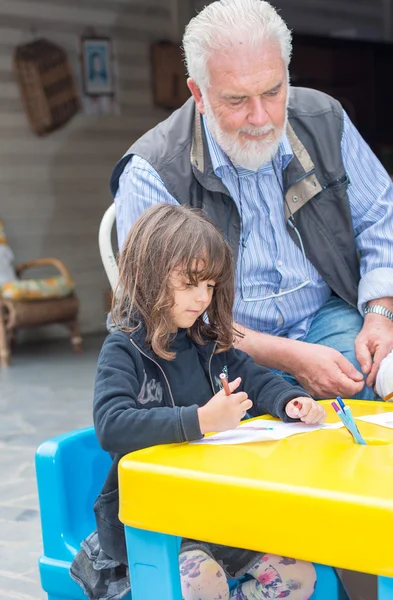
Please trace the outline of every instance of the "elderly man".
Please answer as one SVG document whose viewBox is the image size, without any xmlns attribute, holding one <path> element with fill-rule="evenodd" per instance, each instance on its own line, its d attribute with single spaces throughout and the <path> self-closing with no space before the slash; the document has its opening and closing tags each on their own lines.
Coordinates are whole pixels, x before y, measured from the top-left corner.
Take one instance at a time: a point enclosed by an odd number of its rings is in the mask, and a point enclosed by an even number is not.
<svg viewBox="0 0 393 600">
<path fill-rule="evenodd" d="M 227 237 L 237 263 L 234 317 L 246 336 L 237 343 L 258 362 L 286 374 L 287 379 L 298 382 L 317 398 L 336 396 L 374 398 L 373 384 L 381 361 L 393 347 L 393 196 L 390 178 L 336 100 L 316 90 L 289 87 L 288 67 L 291 53 L 291 33 L 270 3 L 259 0 L 222 0 L 211 3 L 188 24 L 183 41 L 192 97 L 177 111 L 138 140 L 115 167 L 110 186 L 115 197 L 119 243 L 121 247 L 131 225 L 143 210 L 155 202 L 184 203 L 203 208 Z"/>
</svg>

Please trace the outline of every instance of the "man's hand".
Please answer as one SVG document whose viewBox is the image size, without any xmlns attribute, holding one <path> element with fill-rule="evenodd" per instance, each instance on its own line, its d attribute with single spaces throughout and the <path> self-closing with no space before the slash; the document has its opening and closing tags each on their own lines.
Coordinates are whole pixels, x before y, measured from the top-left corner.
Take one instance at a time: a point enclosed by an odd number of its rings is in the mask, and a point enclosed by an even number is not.
<svg viewBox="0 0 393 600">
<path fill-rule="evenodd" d="M 349 398 L 358 393 L 364 388 L 364 379 L 362 374 L 338 351 L 329 347 L 317 344 L 303 344 L 302 352 L 299 355 L 297 364 L 292 367 L 291 373 L 308 393 L 318 399 L 335 397 L 339 395 L 345 398 Z"/>
<path fill-rule="evenodd" d="M 363 328 L 358 335 L 355 341 L 355 351 L 357 359 L 362 369 L 363 373 L 368 375 L 365 383 L 370 387 L 375 385 L 377 373 L 381 362 L 393 348 L 393 322 L 381 315 L 370 313 L 365 316 Z"/>
<path fill-rule="evenodd" d="M 324 407 L 311 398 L 307 397 L 299 397 L 290 401 L 285 407 L 285 411 L 288 416 L 292 418 L 298 418 L 306 424 L 314 425 L 322 423 L 326 417 L 326 412 Z"/>
</svg>

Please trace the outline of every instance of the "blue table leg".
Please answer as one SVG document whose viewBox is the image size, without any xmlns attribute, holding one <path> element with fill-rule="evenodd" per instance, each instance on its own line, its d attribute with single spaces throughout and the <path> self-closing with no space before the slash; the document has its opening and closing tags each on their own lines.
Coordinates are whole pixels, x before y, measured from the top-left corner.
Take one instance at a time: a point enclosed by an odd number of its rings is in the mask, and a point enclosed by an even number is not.
<svg viewBox="0 0 393 600">
<path fill-rule="evenodd" d="M 393 578 L 378 576 L 378 600 L 393 600 Z"/>
<path fill-rule="evenodd" d="M 180 537 L 137 529 L 125 526 L 125 530 L 131 585 L 132 600 L 182 600 L 178 560 L 181 541 Z M 323 565 L 315 564 L 317 576 L 317 586 L 311 600 L 343 600 L 347 598 L 340 581 L 333 568 Z M 393 579 L 379 578 L 379 600 L 393 600 Z"/>
<path fill-rule="evenodd" d="M 315 591 L 310 600 L 348 600 L 348 597 L 343 588 L 340 580 L 335 571 L 332 567 L 313 563 L 316 570 L 317 580 Z"/>
<path fill-rule="evenodd" d="M 130 574 L 132 600 L 182 600 L 178 560 L 181 540 L 182 539 L 175 536 L 132 528 L 126 526 L 125 531 Z"/>
</svg>

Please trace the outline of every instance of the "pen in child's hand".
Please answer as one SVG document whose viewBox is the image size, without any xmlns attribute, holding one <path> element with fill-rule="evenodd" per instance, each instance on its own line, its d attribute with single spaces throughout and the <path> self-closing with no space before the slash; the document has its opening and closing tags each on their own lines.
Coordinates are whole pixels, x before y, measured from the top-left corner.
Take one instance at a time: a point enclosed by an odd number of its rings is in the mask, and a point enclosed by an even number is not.
<svg viewBox="0 0 393 600">
<path fill-rule="evenodd" d="M 296 400 L 294 400 L 293 404 L 297 410 L 298 412 L 299 415 L 300 413 L 300 412 L 303 407 L 302 403 Z"/>
<path fill-rule="evenodd" d="M 227 378 L 225 374 L 226 373 L 221 373 L 219 377 L 220 377 L 225 394 L 227 396 L 231 395 L 231 391 L 229 387 Z"/>
</svg>

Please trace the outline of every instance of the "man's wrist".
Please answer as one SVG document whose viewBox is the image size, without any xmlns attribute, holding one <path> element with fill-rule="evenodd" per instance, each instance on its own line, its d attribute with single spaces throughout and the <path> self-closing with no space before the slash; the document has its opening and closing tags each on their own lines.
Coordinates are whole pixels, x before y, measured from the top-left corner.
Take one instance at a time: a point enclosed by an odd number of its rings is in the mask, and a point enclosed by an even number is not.
<svg viewBox="0 0 393 600">
<path fill-rule="evenodd" d="M 378 315 L 386 318 L 393 322 L 393 298 L 382 298 L 378 300 L 373 300 L 367 303 L 364 313 L 365 317 L 372 314 Z"/>
</svg>

